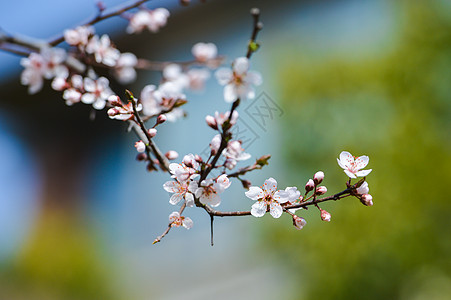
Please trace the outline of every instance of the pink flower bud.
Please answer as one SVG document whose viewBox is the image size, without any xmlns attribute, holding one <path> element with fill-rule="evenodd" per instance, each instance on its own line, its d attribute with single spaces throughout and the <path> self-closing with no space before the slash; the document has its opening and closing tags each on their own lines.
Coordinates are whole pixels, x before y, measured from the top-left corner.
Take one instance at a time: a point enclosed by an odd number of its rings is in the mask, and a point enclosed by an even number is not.
<svg viewBox="0 0 451 300">
<path fill-rule="evenodd" d="M 241 181 L 243 188 L 248 189 L 251 187 L 252 183 L 248 180 L 241 180 Z"/>
<path fill-rule="evenodd" d="M 157 132 L 157 129 L 153 128 L 150 128 L 148 131 L 149 135 L 151 138 L 156 136 Z"/>
<path fill-rule="evenodd" d="M 321 219 L 324 221 L 330 222 L 331 218 L 331 214 L 328 212 L 324 210 L 320 209 L 321 215 Z"/>
<path fill-rule="evenodd" d="M 146 146 L 143 141 L 139 140 L 141 141 L 136 142 L 135 145 L 136 148 L 139 153 L 145 152 L 146 148 Z"/>
<path fill-rule="evenodd" d="M 108 101 L 111 105 L 115 106 L 119 106 L 122 107 L 122 103 L 120 99 L 117 95 L 112 95 L 108 97 Z"/>
<path fill-rule="evenodd" d="M 313 179 L 315 184 L 317 185 L 321 183 L 323 181 L 324 177 L 324 173 L 321 171 L 319 171 L 315 173 Z"/>
<path fill-rule="evenodd" d="M 219 129 L 218 128 L 218 125 L 216 120 L 213 116 L 209 115 L 207 115 L 205 119 L 208 126 L 215 130 Z"/>
<path fill-rule="evenodd" d="M 118 113 L 119 115 L 119 111 L 115 108 L 110 108 L 107 112 L 108 116 L 112 117 L 117 115 Z"/>
<path fill-rule="evenodd" d="M 316 188 L 316 195 L 322 195 L 326 193 L 327 192 L 327 188 L 324 186 L 320 186 Z"/>
<path fill-rule="evenodd" d="M 193 156 L 191 155 L 185 155 L 182 162 L 186 165 L 185 166 L 192 168 L 194 167 L 193 160 Z"/>
<path fill-rule="evenodd" d="M 197 154 L 196 153 L 194 157 L 196 161 L 196 162 L 200 163 L 204 162 L 203 161 L 202 157 Z"/>
<path fill-rule="evenodd" d="M 293 218 L 293 224 L 297 230 L 301 230 L 306 224 L 306 220 L 303 218 L 296 215 L 294 215 Z"/>
<path fill-rule="evenodd" d="M 156 123 L 159 124 L 160 124 L 164 123 L 167 119 L 166 115 L 162 114 L 160 114 L 157 118 L 157 119 Z"/>
<path fill-rule="evenodd" d="M 178 158 L 179 155 L 178 154 L 176 151 L 171 150 L 167 152 L 166 151 L 165 157 L 166 155 L 166 158 L 170 160 L 174 160 Z"/>
<path fill-rule="evenodd" d="M 372 200 L 372 196 L 369 194 L 364 194 L 360 199 L 361 203 L 367 206 L 372 206 L 373 204 Z"/>
<path fill-rule="evenodd" d="M 139 153 L 136 157 L 137 160 L 139 161 L 143 161 L 147 160 L 147 156 L 146 153 Z"/>
<path fill-rule="evenodd" d="M 313 190 L 315 185 L 313 180 L 311 179 L 309 179 L 305 186 L 305 189 L 307 193 Z"/>
</svg>

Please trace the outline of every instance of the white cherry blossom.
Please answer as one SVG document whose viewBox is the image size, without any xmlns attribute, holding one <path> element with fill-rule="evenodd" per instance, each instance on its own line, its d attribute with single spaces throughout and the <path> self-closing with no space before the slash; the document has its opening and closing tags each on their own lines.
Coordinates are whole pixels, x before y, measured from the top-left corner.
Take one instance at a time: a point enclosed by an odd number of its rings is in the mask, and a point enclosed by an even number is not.
<svg viewBox="0 0 451 300">
<path fill-rule="evenodd" d="M 252 200 L 258 201 L 252 205 L 251 214 L 256 217 L 262 217 L 266 212 L 269 205 L 270 213 L 274 218 L 278 218 L 283 214 L 283 210 L 280 204 L 287 202 L 289 199 L 287 192 L 283 191 L 277 191 L 277 181 L 273 178 L 268 178 L 265 182 L 261 188 L 256 186 L 251 186 L 249 190 L 244 194 Z"/>
<path fill-rule="evenodd" d="M 156 32 L 162 27 L 166 25 L 167 19 L 170 15 L 169 11 L 164 8 L 158 8 L 154 10 L 141 9 L 135 14 L 131 17 L 129 25 L 126 30 L 129 34 L 134 33 L 138 33 L 146 28 L 152 32 Z"/>
<path fill-rule="evenodd" d="M 212 43 L 205 43 L 199 42 L 194 45 L 191 50 L 193 55 L 196 59 L 197 61 L 202 62 L 206 62 L 209 60 L 216 58 L 218 50 L 217 49 L 216 45 Z"/>
<path fill-rule="evenodd" d="M 69 45 L 73 46 L 77 46 L 82 50 L 85 48 L 88 43 L 90 36 L 92 36 L 95 32 L 94 28 L 91 26 L 80 26 L 74 29 L 69 29 L 64 31 L 64 36 L 65 40 Z"/>
<path fill-rule="evenodd" d="M 113 93 L 109 87 L 109 83 L 108 79 L 104 77 L 100 77 L 98 80 L 94 80 L 86 76 L 83 81 L 85 92 L 81 98 L 81 102 L 88 104 L 92 104 L 95 109 L 100 110 L 104 108 L 108 97 L 113 94 Z"/>
<path fill-rule="evenodd" d="M 221 193 L 231 185 L 230 181 L 226 174 L 224 174 L 214 179 L 208 179 L 201 181 L 200 187 L 196 181 L 191 182 L 189 188 L 191 192 L 193 192 L 202 204 L 209 205 L 213 207 L 216 207 L 220 205 L 221 201 L 219 194 Z"/>
<path fill-rule="evenodd" d="M 115 66 L 120 56 L 120 52 L 116 48 L 112 47 L 110 39 L 107 34 L 103 34 L 100 38 L 96 35 L 91 38 L 88 43 L 86 47 L 86 53 L 93 54 L 97 63 L 101 63 L 111 67 Z"/>
<path fill-rule="evenodd" d="M 187 229 L 188 229 L 192 228 L 193 224 L 193 221 L 188 217 L 180 216 L 180 213 L 178 212 L 172 212 L 169 216 L 169 222 L 171 223 L 171 227 L 178 227 L 182 226 Z"/>
<path fill-rule="evenodd" d="M 204 68 L 195 68 L 188 70 L 186 74 L 188 77 L 189 84 L 189 88 L 193 90 L 201 90 L 205 87 L 205 82 L 209 79 L 211 75 L 209 70 Z"/>
<path fill-rule="evenodd" d="M 137 57 L 132 53 L 126 52 L 128 53 L 122 53 L 117 61 L 117 63 L 115 66 L 114 70 L 114 74 L 116 78 L 120 83 L 125 84 L 133 82 L 136 78 L 137 74 L 135 68 L 133 68 L 137 65 L 138 61 Z"/>
<path fill-rule="evenodd" d="M 224 90 L 224 98 L 226 102 L 233 102 L 239 98 L 243 99 L 247 98 L 252 99 L 255 97 L 255 93 L 253 85 L 259 85 L 263 82 L 260 73 L 253 71 L 248 71 L 249 67 L 249 60 L 245 57 L 240 57 L 234 60 L 232 65 L 232 69 L 226 68 L 221 68 L 216 71 L 215 75 L 220 85 L 225 85 Z"/>
<path fill-rule="evenodd" d="M 346 151 L 342 151 L 340 154 L 339 160 L 337 157 L 337 161 L 340 167 L 343 168 L 345 173 L 351 178 L 363 177 L 368 175 L 373 169 L 365 170 L 360 170 L 366 167 L 369 161 L 369 156 L 361 156 L 356 158 Z"/>
<path fill-rule="evenodd" d="M 188 189 L 189 185 L 189 181 L 180 181 L 176 180 L 178 181 L 167 181 L 163 186 L 164 189 L 168 192 L 173 193 L 173 194 L 170 198 L 169 203 L 173 205 L 175 205 L 179 203 L 179 202 L 183 200 L 185 201 L 187 206 L 192 207 L 194 206 L 194 199 L 193 195 Z"/>
</svg>

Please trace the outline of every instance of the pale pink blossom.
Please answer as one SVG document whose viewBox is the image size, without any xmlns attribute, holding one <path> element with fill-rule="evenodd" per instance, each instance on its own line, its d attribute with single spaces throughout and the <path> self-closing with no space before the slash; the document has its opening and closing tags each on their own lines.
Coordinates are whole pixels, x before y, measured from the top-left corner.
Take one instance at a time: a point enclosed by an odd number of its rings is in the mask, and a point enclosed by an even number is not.
<svg viewBox="0 0 451 300">
<path fill-rule="evenodd" d="M 157 133 L 157 129 L 153 128 L 149 128 L 151 129 L 148 129 L 148 133 L 151 138 L 155 137 Z"/>
<path fill-rule="evenodd" d="M 320 209 L 321 220 L 322 219 L 324 221 L 330 222 L 331 218 L 331 214 L 328 212 L 322 209 Z"/>
<path fill-rule="evenodd" d="M 63 91 L 63 99 L 67 100 L 66 101 L 66 105 L 70 106 L 81 101 L 82 93 L 78 90 L 74 88 L 70 88 Z"/>
<path fill-rule="evenodd" d="M 167 82 L 171 82 L 178 93 L 181 93 L 184 89 L 188 87 L 189 85 L 190 80 L 187 74 L 183 73 L 182 67 L 178 64 L 173 63 L 168 65 L 164 68 L 162 73 L 164 78 Z"/>
<path fill-rule="evenodd" d="M 204 43 L 200 42 L 195 44 L 192 48 L 192 53 L 196 60 L 203 63 L 208 61 L 209 60 L 216 58 L 217 54 L 217 48 L 215 44 L 211 43 Z"/>
<path fill-rule="evenodd" d="M 234 140 L 228 142 L 226 149 L 225 148 L 222 154 L 226 157 L 226 159 L 225 166 L 229 169 L 233 169 L 237 163 L 237 161 L 248 160 L 252 156 L 249 154 L 244 152 L 244 150 L 241 146 L 241 141 Z"/>
<path fill-rule="evenodd" d="M 221 142 L 221 136 L 222 135 L 219 134 L 215 135 L 209 145 L 211 149 L 212 154 L 215 155 L 219 149 Z"/>
<path fill-rule="evenodd" d="M 326 193 L 327 191 L 327 187 L 323 186 L 319 186 L 315 188 L 317 189 L 316 190 L 315 194 L 318 195 L 322 195 Z"/>
<path fill-rule="evenodd" d="M 273 178 L 267 179 L 262 187 L 252 186 L 249 189 L 245 194 L 249 198 L 252 200 L 256 200 L 257 202 L 253 204 L 251 210 L 251 214 L 256 217 L 262 217 L 266 212 L 269 205 L 270 213 L 274 218 L 278 218 L 283 214 L 283 209 L 280 204 L 287 202 L 289 199 L 289 197 L 285 191 L 277 191 L 277 181 Z"/>
<path fill-rule="evenodd" d="M 306 184 L 305 187 L 305 189 L 307 193 L 313 190 L 315 186 L 315 184 L 313 180 L 311 179 L 309 179 Z"/>
<path fill-rule="evenodd" d="M 199 163 L 195 160 L 195 156 L 194 155 L 190 153 L 190 154 L 184 156 L 183 161 L 182 159 L 182 164 L 172 163 L 169 166 L 169 170 L 172 175 L 173 176 L 171 177 L 176 179 L 180 182 L 189 180 L 194 178 L 198 176 L 197 171 L 199 167 Z M 186 161 L 188 165 L 185 164 Z"/>
<path fill-rule="evenodd" d="M 135 14 L 131 17 L 129 25 L 126 30 L 128 34 L 134 33 L 138 33 L 146 28 L 152 32 L 157 32 L 161 27 L 165 26 L 167 22 L 167 18 L 168 18 L 170 14 L 168 10 L 164 8 L 158 8 L 154 10 L 141 9 Z"/>
<path fill-rule="evenodd" d="M 249 71 L 249 60 L 245 57 L 240 57 L 234 60 L 232 65 L 232 69 L 226 68 L 221 68 L 216 71 L 215 75 L 220 85 L 225 85 L 224 90 L 224 98 L 226 102 L 233 102 L 238 99 L 246 99 L 244 98 L 252 99 L 255 97 L 255 93 L 253 85 L 259 85 L 263 82 L 260 73 L 253 71 Z"/>
<path fill-rule="evenodd" d="M 25 68 L 21 75 L 21 84 L 28 86 L 28 90 L 30 94 L 36 93 L 42 89 L 44 78 L 49 79 L 56 77 L 68 78 L 68 68 L 63 64 L 66 58 L 66 53 L 64 49 L 58 48 L 43 48 L 40 53 L 32 53 L 26 58 L 22 58 L 20 63 Z"/>
<path fill-rule="evenodd" d="M 133 119 L 134 115 L 133 105 L 130 101 L 128 104 L 120 106 L 116 106 L 111 108 L 107 111 L 108 115 L 111 119 L 121 120 L 124 121 L 128 120 Z M 137 104 L 136 109 L 138 112 L 142 110 L 142 106 L 141 104 Z M 113 95 L 108 98 L 108 100 L 113 99 L 118 96 L 114 95 Z"/>
<path fill-rule="evenodd" d="M 351 178 L 363 177 L 368 175 L 373 169 L 365 170 L 360 170 L 366 167 L 369 161 L 369 156 L 361 156 L 356 158 L 346 151 L 342 151 L 339 158 L 337 161 L 340 167 L 343 168 L 345 173 Z"/>
<path fill-rule="evenodd" d="M 171 150 L 165 153 L 166 158 L 170 160 L 174 160 L 178 158 L 179 154 L 175 151 L 173 150 Z"/>
<path fill-rule="evenodd" d="M 215 113 L 215 118 L 218 125 L 221 128 L 224 123 L 224 122 L 228 120 L 230 115 L 230 111 L 228 111 L 225 113 L 219 113 L 217 110 Z M 234 112 L 233 111 L 232 116 L 229 121 L 230 125 L 235 125 L 238 119 L 239 114 L 235 109 Z"/>
<path fill-rule="evenodd" d="M 82 50 L 85 48 L 88 43 L 90 37 L 94 34 L 95 30 L 92 26 L 80 26 L 74 29 L 69 29 L 64 31 L 64 36 L 65 40 L 69 45 L 73 46 L 77 46 Z"/>
<path fill-rule="evenodd" d="M 192 207 L 194 206 L 194 198 L 192 193 L 188 190 L 189 182 L 190 181 L 180 181 L 176 180 L 178 181 L 167 181 L 163 186 L 164 189 L 168 192 L 173 193 L 173 194 L 170 198 L 169 203 L 173 205 L 177 205 L 180 201 L 184 200 L 187 206 Z"/>
<path fill-rule="evenodd" d="M 140 153 L 141 153 L 145 152 L 146 148 L 146 146 L 144 142 L 140 140 L 141 141 L 136 142 L 135 145 L 136 150 Z"/>
<path fill-rule="evenodd" d="M 195 181 L 191 182 L 189 188 L 191 192 L 193 192 L 202 204 L 209 205 L 213 207 L 217 207 L 221 203 L 221 199 L 219 195 L 221 193 L 230 186 L 231 182 L 225 173 L 215 179 L 208 179 L 204 180 L 199 184 Z"/>
<path fill-rule="evenodd" d="M 136 73 L 135 66 L 137 65 L 138 61 L 137 57 L 132 53 L 122 53 L 117 61 L 117 62 L 114 69 L 114 74 L 116 78 L 121 84 L 125 84 L 133 82 L 136 78 L 137 74 Z"/>
<path fill-rule="evenodd" d="M 217 130 L 218 128 L 218 126 L 216 120 L 213 116 L 209 115 L 207 115 L 205 119 L 206 122 L 208 126 L 212 128 L 213 129 Z"/>
<path fill-rule="evenodd" d="M 358 194 L 362 195 L 364 194 L 368 194 L 369 192 L 369 187 L 367 182 L 365 180 L 356 190 Z"/>
<path fill-rule="evenodd" d="M 361 203 L 367 206 L 371 206 L 373 205 L 372 196 L 369 194 L 365 194 L 361 196 Z"/>
<path fill-rule="evenodd" d="M 196 69 L 191 69 L 187 71 L 186 75 L 188 76 L 189 88 L 193 90 L 201 90 L 205 87 L 205 83 L 210 77 L 211 76 L 210 71 L 204 68 L 198 69 L 200 68 L 194 68 Z"/>
<path fill-rule="evenodd" d="M 169 216 L 169 222 L 171 222 L 171 227 L 178 227 L 182 226 L 187 229 L 188 229 L 192 228 L 193 224 L 193 221 L 188 217 L 180 216 L 180 213 L 176 212 L 172 212 Z"/>
<path fill-rule="evenodd" d="M 301 230 L 306 224 L 307 223 L 305 219 L 296 215 L 294 215 L 293 218 L 293 224 L 297 230 Z"/>
<path fill-rule="evenodd" d="M 88 43 L 86 47 L 86 53 L 93 54 L 97 63 L 101 63 L 108 66 L 113 67 L 117 64 L 120 56 L 120 52 L 116 48 L 112 47 L 110 39 L 107 34 L 103 34 L 100 38 L 96 35 L 91 38 Z"/>
<path fill-rule="evenodd" d="M 98 80 L 94 80 L 86 76 L 83 81 L 84 88 L 85 92 L 81 98 L 81 101 L 86 104 L 92 104 L 95 109 L 100 110 L 104 108 L 107 100 L 109 96 L 113 94 L 113 93 L 109 87 L 109 83 L 108 79 L 104 77 L 100 77 Z"/>
<path fill-rule="evenodd" d="M 324 172 L 320 171 L 319 171 L 315 173 L 313 179 L 315 184 L 317 185 L 321 183 L 323 181 L 324 177 Z"/>
</svg>

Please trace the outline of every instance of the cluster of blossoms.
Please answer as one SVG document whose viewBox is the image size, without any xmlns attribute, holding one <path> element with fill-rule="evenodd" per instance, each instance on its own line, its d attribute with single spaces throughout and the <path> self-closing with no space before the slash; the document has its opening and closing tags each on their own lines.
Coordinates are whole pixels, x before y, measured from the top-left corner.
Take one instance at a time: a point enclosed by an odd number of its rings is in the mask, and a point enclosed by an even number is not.
<svg viewBox="0 0 451 300">
<path fill-rule="evenodd" d="M 306 220 L 296 214 L 298 210 L 311 205 L 318 209 L 322 220 L 331 221 L 331 214 L 320 208 L 319 203 L 330 200 L 336 200 L 350 196 L 357 197 L 366 207 L 373 204 L 366 178 L 351 185 L 351 179 L 367 176 L 372 170 L 364 170 L 370 159 L 366 156 L 354 157 L 348 152 L 342 151 L 337 162 L 349 178 L 344 191 L 328 197 L 322 196 L 327 193 L 327 188 L 321 185 L 325 174 L 320 170 L 304 185 L 304 194 L 294 185 L 281 190 L 277 190 L 277 180 L 269 177 L 262 186 L 253 186 L 244 176 L 249 172 L 260 169 L 268 164 L 269 155 L 261 156 L 252 164 L 236 169 L 239 163 L 250 159 L 251 155 L 244 150 L 242 141 L 234 138 L 231 130 L 239 118 L 237 109 L 241 102 L 255 97 L 255 87 L 262 84 L 262 76 L 258 72 L 250 70 L 250 56 L 258 49 L 255 39 L 262 25 L 259 21 L 259 10 L 253 8 L 254 28 L 246 56 L 234 59 L 230 68 L 223 67 L 218 69 L 222 62 L 215 44 L 199 42 L 190 49 L 194 59 L 183 63 L 165 62 L 153 62 L 138 58 L 132 53 L 119 51 L 107 35 L 96 35 L 94 28 L 88 25 L 66 30 L 63 39 L 71 48 L 68 53 L 63 48 L 41 47 L 39 51 L 34 50 L 27 58 L 23 58 L 21 63 L 25 68 L 21 76 L 22 84 L 27 85 L 30 93 L 36 93 L 43 87 L 44 79 L 52 80 L 51 87 L 60 92 L 67 105 L 82 103 L 90 105 L 98 111 L 106 108 L 109 118 L 125 122 L 141 139 L 135 143 L 138 160 L 147 162 L 147 170 L 152 171 L 162 170 L 169 173 L 172 179 L 164 183 L 163 188 L 170 193 L 169 204 L 180 206 L 180 210 L 170 213 L 168 230 L 154 241 L 159 242 L 171 228 L 182 226 L 189 230 L 193 225 L 193 221 L 182 214 L 186 208 L 196 207 L 203 208 L 212 217 L 250 215 L 259 218 L 269 212 L 273 218 L 279 218 L 285 213 L 291 215 L 295 229 L 302 229 L 306 224 Z M 180 163 L 168 162 L 178 158 L 178 153 L 172 149 L 162 154 L 153 138 L 157 135 L 157 127 L 167 120 L 173 122 L 186 115 L 182 106 L 188 102 L 186 91 L 202 89 L 214 69 L 217 82 L 223 86 L 223 100 L 233 105 L 226 113 L 216 112 L 205 117 L 206 124 L 216 131 L 209 144 L 210 154 L 204 158 L 197 154 L 186 154 Z M 116 13 L 129 20 L 127 33 L 139 33 L 146 29 L 156 33 L 165 25 L 170 14 L 166 8 L 148 9 L 141 5 L 137 13 L 125 13 L 121 8 Z M 230 187 L 233 177 L 247 190 L 244 195 L 255 202 L 247 212 L 222 212 L 214 209 L 221 204 L 221 194 Z M 127 101 L 122 101 L 109 85 L 112 78 L 121 84 L 128 84 L 136 79 L 138 69 L 148 69 L 161 72 L 161 81 L 157 84 L 147 84 L 141 90 L 137 99 L 126 89 Z M 99 68 L 108 71 L 111 77 L 97 75 Z M 151 128 L 145 126 L 152 118 L 155 122 Z M 139 1 L 129 9 L 143 4 Z M 105 8 L 101 7 L 99 17 Z"/>
</svg>

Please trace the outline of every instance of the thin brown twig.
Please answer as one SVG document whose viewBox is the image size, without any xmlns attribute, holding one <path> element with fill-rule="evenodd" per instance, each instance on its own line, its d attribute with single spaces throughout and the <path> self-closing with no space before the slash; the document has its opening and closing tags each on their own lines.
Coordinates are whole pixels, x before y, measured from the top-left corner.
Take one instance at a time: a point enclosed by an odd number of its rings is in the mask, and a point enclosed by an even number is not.
<svg viewBox="0 0 451 300">
<path fill-rule="evenodd" d="M 88 21 L 82 22 L 81 26 L 86 26 L 93 25 L 101 21 L 112 17 L 117 16 L 129 10 L 137 7 L 151 0 L 140 0 L 138 1 L 134 1 L 134 2 L 127 5 L 120 5 L 106 11 L 99 11 L 99 12 L 95 17 Z M 48 44 L 52 46 L 55 46 L 59 44 L 64 41 L 64 35 L 61 35 L 57 37 L 49 40 Z"/>
<path fill-rule="evenodd" d="M 168 225 L 168 226 L 164 232 L 154 240 L 152 244 L 155 244 L 161 241 L 162 237 L 163 238 L 168 234 L 172 227 L 173 222 L 170 222 Z M 179 211 L 180 216 L 181 216 L 183 212 L 186 207 L 186 201 L 181 207 Z"/>
</svg>

